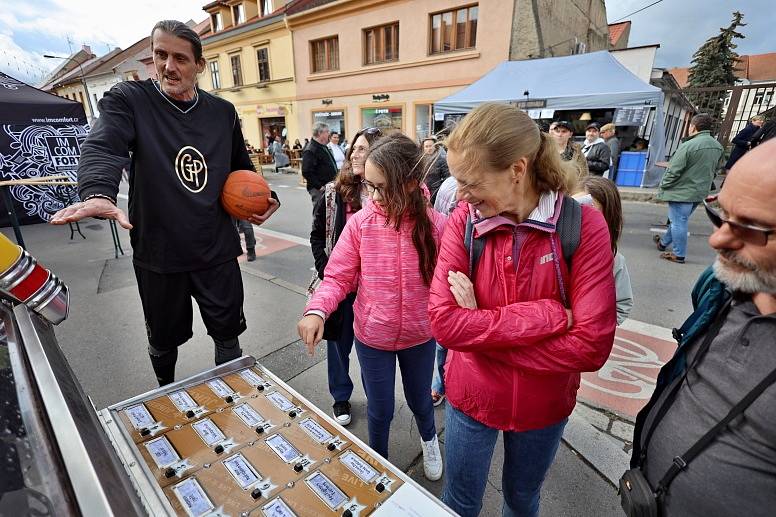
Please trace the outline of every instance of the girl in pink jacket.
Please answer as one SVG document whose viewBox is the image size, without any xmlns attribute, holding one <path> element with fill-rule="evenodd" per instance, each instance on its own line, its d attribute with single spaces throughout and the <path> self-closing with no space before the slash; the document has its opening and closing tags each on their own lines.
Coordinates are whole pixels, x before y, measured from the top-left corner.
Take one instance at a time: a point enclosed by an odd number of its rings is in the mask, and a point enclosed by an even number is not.
<svg viewBox="0 0 776 517">
<path fill-rule="evenodd" d="M 325 270 L 325 277 L 307 306 L 304 318 L 298 323 L 298 330 L 311 355 L 322 336 L 325 320 L 349 292 L 358 292 L 354 305 L 354 324 L 355 344 L 366 394 L 370 446 L 383 456 L 388 457 L 389 430 L 394 410 L 394 384 L 397 359 L 401 370 L 405 397 L 419 428 L 424 460 L 424 474 L 430 480 L 438 480 L 442 474 L 442 461 L 435 428 L 433 409 L 430 393 L 435 351 L 427 310 L 430 286 L 445 218 L 430 207 L 422 188 L 423 171 L 421 150 L 412 140 L 400 133 L 380 139 L 370 150 L 366 161 L 364 182 L 370 198 L 365 207 L 348 221 L 330 257 Z"/>
</svg>

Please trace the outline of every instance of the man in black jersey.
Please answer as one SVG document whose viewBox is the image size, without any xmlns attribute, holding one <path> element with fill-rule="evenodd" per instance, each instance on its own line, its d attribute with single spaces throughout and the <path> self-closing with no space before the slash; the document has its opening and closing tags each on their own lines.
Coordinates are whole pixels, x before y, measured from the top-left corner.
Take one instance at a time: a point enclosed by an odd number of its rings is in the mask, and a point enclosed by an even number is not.
<svg viewBox="0 0 776 517">
<path fill-rule="evenodd" d="M 235 170 L 254 169 L 246 150 L 236 110 L 232 104 L 196 88 L 196 79 L 205 67 L 199 35 L 178 20 L 157 22 L 151 34 L 153 58 L 159 80 L 133 81 L 116 84 L 99 102 L 100 116 L 83 145 L 78 172 L 80 202 L 60 211 L 50 221 L 59 225 L 89 217 L 112 218 L 130 231 L 134 266 L 146 322 L 150 358 L 160 386 L 173 382 L 178 347 L 192 337 L 192 297 L 196 300 L 208 333 L 214 341 L 216 365 L 241 356 L 238 337 L 246 328 L 243 312 L 243 286 L 237 259 L 242 251 L 234 224 L 218 200 L 228 173 Z M 129 218 L 116 204 L 122 166 L 131 155 L 129 202 Z M 273 191 L 268 212 L 248 218 L 251 223 L 261 224 L 277 210 L 279 203 Z"/>
</svg>

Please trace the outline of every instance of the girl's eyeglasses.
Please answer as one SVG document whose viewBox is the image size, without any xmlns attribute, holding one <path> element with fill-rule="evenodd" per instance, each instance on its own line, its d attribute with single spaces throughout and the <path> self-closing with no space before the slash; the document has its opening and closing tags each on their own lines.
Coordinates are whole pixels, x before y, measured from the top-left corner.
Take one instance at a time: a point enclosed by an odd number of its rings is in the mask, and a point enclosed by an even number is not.
<svg viewBox="0 0 776 517">
<path fill-rule="evenodd" d="M 704 202 L 705 211 L 714 226 L 720 228 L 726 223 L 731 231 L 738 239 L 759 246 L 763 246 L 767 245 L 770 235 L 776 233 L 776 229 L 769 229 L 756 226 L 739 223 L 726 218 L 722 215 L 724 212 L 720 206 L 716 195 L 707 198 Z"/>
<path fill-rule="evenodd" d="M 375 192 L 378 193 L 382 198 L 382 189 L 383 187 L 378 186 L 363 178 L 361 182 L 365 187 L 367 191 L 370 195 L 374 194 Z"/>
</svg>

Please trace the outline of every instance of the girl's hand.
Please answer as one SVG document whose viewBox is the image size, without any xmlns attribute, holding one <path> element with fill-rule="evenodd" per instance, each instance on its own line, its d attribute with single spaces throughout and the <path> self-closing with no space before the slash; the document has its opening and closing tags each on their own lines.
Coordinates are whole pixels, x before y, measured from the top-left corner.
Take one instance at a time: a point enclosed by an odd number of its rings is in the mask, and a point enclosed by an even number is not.
<svg viewBox="0 0 776 517">
<path fill-rule="evenodd" d="M 300 337 L 307 347 L 308 355 L 312 357 L 314 354 L 315 346 L 322 338 L 324 330 L 324 321 L 319 315 L 311 314 L 304 317 L 298 322 L 297 329 Z"/>
<path fill-rule="evenodd" d="M 448 280 L 452 294 L 460 307 L 472 309 L 476 309 L 477 307 L 476 297 L 475 297 L 473 285 L 468 277 L 464 274 L 460 272 L 450 271 L 448 275 Z"/>
</svg>

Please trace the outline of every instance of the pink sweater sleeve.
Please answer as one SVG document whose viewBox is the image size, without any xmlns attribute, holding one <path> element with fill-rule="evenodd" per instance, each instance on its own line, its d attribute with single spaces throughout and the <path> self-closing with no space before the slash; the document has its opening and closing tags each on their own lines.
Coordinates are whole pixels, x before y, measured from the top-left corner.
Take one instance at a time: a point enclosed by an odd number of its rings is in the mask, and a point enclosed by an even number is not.
<svg viewBox="0 0 776 517">
<path fill-rule="evenodd" d="M 305 313 L 312 311 L 322 311 L 328 317 L 345 298 L 348 294 L 357 290 L 360 270 L 360 246 L 361 242 L 360 225 L 362 210 L 350 218 L 346 224 L 330 256 L 324 272 L 324 278 L 305 308 Z"/>
</svg>

